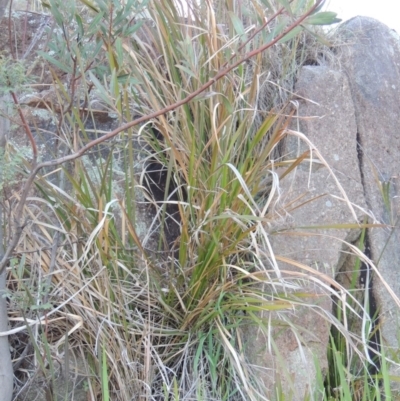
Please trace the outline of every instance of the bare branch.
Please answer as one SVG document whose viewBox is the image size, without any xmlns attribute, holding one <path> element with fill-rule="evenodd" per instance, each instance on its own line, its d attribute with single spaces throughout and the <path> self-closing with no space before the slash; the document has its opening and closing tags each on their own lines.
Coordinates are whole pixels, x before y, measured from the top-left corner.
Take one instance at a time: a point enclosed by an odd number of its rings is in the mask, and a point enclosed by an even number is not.
<svg viewBox="0 0 400 401">
<path fill-rule="evenodd" d="M 30 128 L 26 121 L 26 120 L 23 114 L 18 100 L 16 96 L 15 92 L 10 90 L 10 93 L 16 106 L 24 128 L 27 135 L 31 143 L 33 155 L 33 166 L 35 166 L 37 162 L 37 158 L 38 154 L 37 146 Z"/>
</svg>

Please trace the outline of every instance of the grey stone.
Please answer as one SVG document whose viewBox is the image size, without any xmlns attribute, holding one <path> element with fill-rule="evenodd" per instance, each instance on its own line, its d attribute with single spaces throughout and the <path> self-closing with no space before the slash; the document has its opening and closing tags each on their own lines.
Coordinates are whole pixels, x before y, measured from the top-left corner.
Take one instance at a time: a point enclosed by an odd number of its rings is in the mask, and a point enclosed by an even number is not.
<svg viewBox="0 0 400 401">
<path fill-rule="evenodd" d="M 400 280 L 398 270 L 400 263 L 400 235 L 399 231 L 400 199 L 399 177 L 400 163 L 400 40 L 398 35 L 383 24 L 371 18 L 356 17 L 342 26 L 339 36 L 347 42 L 342 48 L 341 61 L 343 70 L 348 75 L 356 112 L 357 130 L 362 150 L 361 164 L 363 184 L 366 202 L 377 222 L 387 224 L 387 228 L 375 228 L 370 230 L 371 256 L 383 281 L 375 273 L 374 282 L 374 289 L 379 307 L 382 339 L 389 357 L 397 359 L 399 346 L 398 338 L 399 332 L 399 302 L 388 292 L 387 283 L 398 297 L 400 296 Z M 399 374 L 399 370 L 393 364 L 391 372 Z"/>
<path fill-rule="evenodd" d="M 400 262 L 400 234 L 398 230 L 400 213 L 399 188 L 400 150 L 400 40 L 397 34 L 379 22 L 371 18 L 357 17 L 342 25 L 336 37 L 341 44 L 335 63 L 342 67 L 308 66 L 301 69 L 296 87 L 298 107 L 298 118 L 292 129 L 305 135 L 312 145 L 291 134 L 282 150 L 286 160 L 293 159 L 315 146 L 330 167 L 331 171 L 313 155 L 313 162 L 307 160 L 281 182 L 281 198 L 280 207 L 285 213 L 284 230 L 271 235 L 272 247 L 277 255 L 281 255 L 313 268 L 344 285 L 346 281 L 346 256 L 344 240 L 356 245 L 361 229 L 326 229 L 331 224 L 357 224 L 367 215 L 370 223 L 379 223 L 386 226 L 367 229 L 370 247 L 369 256 L 377 268 L 374 272 L 373 285 L 371 292 L 379 312 L 379 326 L 386 355 L 398 361 L 399 308 L 400 284 L 398 269 Z M 315 380 L 316 374 L 312 358 L 316 356 L 323 371 L 327 366 L 326 353 L 328 342 L 329 329 L 324 318 L 312 312 L 311 308 L 300 306 L 289 319 L 294 326 L 298 325 L 302 340 L 298 341 L 289 327 L 275 330 L 275 343 L 282 355 L 272 357 L 260 339 L 254 335 L 260 351 L 252 352 L 257 364 L 264 362 L 269 369 L 262 378 L 270 389 L 278 376 L 295 399 L 303 399 L 307 389 Z M 320 307 L 328 313 L 333 310 L 329 291 L 324 291 L 321 286 L 310 286 L 309 290 L 319 296 Z M 289 263 L 280 263 L 281 269 L 298 272 L 302 269 Z M 397 364 L 390 367 L 393 374 L 399 374 Z M 338 181 L 352 205 L 346 203 Z M 357 335 L 361 336 L 361 325 L 358 325 Z M 318 225 L 320 229 L 310 230 Z"/>
<path fill-rule="evenodd" d="M 320 278 L 327 288 L 309 281 L 301 291 L 310 293 L 308 298 L 300 300 L 296 311 L 286 314 L 290 325 L 274 328 L 274 340 L 280 355 L 275 352 L 273 358 L 263 346 L 264 339 L 255 337 L 260 349 L 256 362 L 259 366 L 264 361 L 270 369 L 262 376 L 268 388 L 273 388 L 277 378 L 292 394 L 295 400 L 302 400 L 306 394 L 315 384 L 316 376 L 315 357 L 324 373 L 327 369 L 327 353 L 330 325 L 321 310 L 331 314 L 332 308 L 331 293 L 328 289 L 333 281 L 340 266 L 343 241 L 353 242 L 360 234 L 360 229 L 331 229 L 330 225 L 353 223 L 356 228 L 365 207 L 357 154 L 355 111 L 346 75 L 326 67 L 308 66 L 301 69 L 296 87 L 298 112 L 292 128 L 299 133 L 304 133 L 309 143 L 299 138 L 294 132 L 287 138 L 283 151 L 285 159 L 290 160 L 310 149 L 318 149 L 330 169 L 317 157 L 317 153 L 313 150 L 310 157 L 280 183 L 281 195 L 280 207 L 286 214 L 286 230 L 271 235 L 272 248 L 277 255 L 289 258 L 321 273 Z M 279 262 L 280 269 L 301 273 L 307 278 L 307 271 L 291 264 Z M 344 199 L 343 192 L 347 195 L 349 202 L 362 208 L 351 207 Z M 319 308 L 308 307 L 307 303 Z"/>
</svg>

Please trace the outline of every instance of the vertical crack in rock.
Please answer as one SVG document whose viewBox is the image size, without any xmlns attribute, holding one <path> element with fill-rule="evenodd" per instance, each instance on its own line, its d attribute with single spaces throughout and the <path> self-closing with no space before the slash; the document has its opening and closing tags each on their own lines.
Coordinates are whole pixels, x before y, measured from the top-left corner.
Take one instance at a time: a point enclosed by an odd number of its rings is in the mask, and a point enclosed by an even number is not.
<svg viewBox="0 0 400 401">
<path fill-rule="evenodd" d="M 379 318 L 379 312 L 377 303 L 373 288 L 373 272 L 371 266 L 362 259 L 360 269 L 359 284 L 360 288 L 364 290 L 364 298 L 363 296 L 364 307 L 363 332 L 366 336 L 365 340 L 368 351 L 367 350 L 370 361 L 368 370 L 370 374 L 376 374 L 380 371 L 381 363 L 379 356 L 381 346 L 380 341 Z M 369 209 L 371 209 L 366 192 L 365 179 L 363 168 L 363 149 L 361 139 L 361 135 L 357 129 L 356 139 L 357 145 L 357 154 L 361 180 L 365 201 Z M 364 253 L 366 257 L 372 261 L 373 259 L 369 234 L 369 230 L 366 229 L 364 241 Z M 369 324 L 371 327 L 364 327 Z"/>
<path fill-rule="evenodd" d="M 356 137 L 357 151 L 358 163 L 360 174 L 361 183 L 363 190 L 364 198 L 367 205 L 369 209 L 371 209 L 366 193 L 365 178 L 363 170 L 363 149 L 361 140 L 361 136 L 358 130 L 357 129 Z M 356 117 L 356 123 L 358 126 L 358 122 Z"/>
<path fill-rule="evenodd" d="M 363 302 L 364 300 L 364 316 L 362 329 L 366 336 L 366 344 L 368 348 L 369 364 L 368 370 L 371 375 L 379 373 L 381 367 L 380 352 L 381 346 L 380 341 L 379 318 L 377 304 L 373 289 L 373 272 L 369 264 L 362 260 L 361 263 L 359 281 L 360 288 L 364 291 Z M 364 252 L 365 256 L 372 260 L 372 256 L 371 247 L 368 229 L 366 229 L 364 244 Z M 369 325 L 369 328 L 364 326 Z"/>
<path fill-rule="evenodd" d="M 376 385 L 374 376 L 380 372 L 381 368 L 380 350 L 381 351 L 379 320 L 379 310 L 377 300 L 374 293 L 373 280 L 373 271 L 369 263 L 362 259 L 358 261 L 358 256 L 344 243 L 337 267 L 335 280 L 352 294 L 352 298 L 348 296 L 347 301 L 343 301 L 339 294 L 332 294 L 332 313 L 344 323 L 345 319 L 348 331 L 359 334 L 363 341 L 358 348 L 365 354 L 370 385 Z M 359 372 L 364 362 L 358 359 L 354 361 L 348 360 L 346 356 L 346 338 L 335 325 L 331 325 L 331 337 L 335 348 L 328 347 L 328 359 L 331 365 L 329 372 L 325 379 L 324 385 L 328 395 L 334 394 L 335 388 L 341 385 L 337 375 L 337 367 L 333 349 L 343 353 L 343 361 L 349 369 L 355 369 Z M 365 232 L 361 229 L 355 230 L 344 241 L 362 249 L 367 259 L 373 261 L 370 233 L 369 229 L 364 229 Z M 360 132 L 357 129 L 356 138 L 356 145 L 361 184 L 363 188 L 363 193 L 367 207 L 371 209 L 367 197 L 365 177 L 363 169 L 363 146 Z M 349 313 L 350 308 L 355 312 Z"/>
</svg>

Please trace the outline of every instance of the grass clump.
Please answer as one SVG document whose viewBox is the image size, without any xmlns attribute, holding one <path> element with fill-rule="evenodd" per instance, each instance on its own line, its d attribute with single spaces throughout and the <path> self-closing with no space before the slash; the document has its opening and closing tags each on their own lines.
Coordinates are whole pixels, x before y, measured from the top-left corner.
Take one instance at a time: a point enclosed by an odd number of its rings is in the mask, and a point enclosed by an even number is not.
<svg viewBox="0 0 400 401">
<path fill-rule="evenodd" d="M 294 275 L 280 269 L 278 262 L 298 263 L 276 256 L 269 241 L 283 214 L 278 205 L 280 181 L 307 156 L 283 162 L 278 146 L 288 133 L 292 111 L 288 98 L 298 68 L 310 58 L 303 40 L 317 36 L 310 26 L 334 21 L 334 15 L 313 13 L 301 25 L 293 23 L 315 4 L 311 1 L 280 2 L 244 1 L 188 3 L 189 13 L 185 18 L 179 10 L 184 6 L 178 1 L 131 1 L 126 4 L 84 1 L 84 10 L 74 2 L 48 2 L 57 25 L 50 51 L 39 54 L 52 66 L 53 87 L 60 105 L 46 104 L 56 121 L 55 158 L 76 152 L 104 133 L 99 127 L 100 114 L 118 131 L 105 149 L 100 141 L 82 158 L 76 157 L 56 169 L 50 162 L 35 182 L 38 195 L 28 201 L 22 211 L 31 222 L 20 238 L 14 265 L 9 274 L 9 289 L 24 298 L 24 303 L 15 299 L 12 321 L 25 325 L 16 331 L 28 329 L 29 338 L 14 338 L 15 349 L 35 349 L 28 368 L 39 372 L 53 397 L 56 392 L 59 365 L 68 373 L 74 368 L 82 382 L 74 389 L 63 389 L 60 400 L 78 389 L 89 399 L 118 400 L 146 399 L 163 400 L 267 400 L 274 392 L 257 374 L 246 353 L 252 342 L 243 335 L 243 327 L 255 327 L 264 333 L 272 349 L 274 327 L 292 326 L 285 311 L 295 311 L 300 306 L 319 309 L 303 300 L 314 293 L 305 293 L 302 284 L 311 271 Z M 269 42 L 275 44 L 231 69 L 227 68 Z M 139 126 L 128 122 L 166 109 Z M 333 281 L 320 274 L 315 282 L 326 290 Z M 69 81 L 64 83 L 61 72 L 68 74 Z M 333 322 L 335 318 L 327 313 L 326 319 Z M 198 92 L 192 100 L 182 101 Z"/>
</svg>

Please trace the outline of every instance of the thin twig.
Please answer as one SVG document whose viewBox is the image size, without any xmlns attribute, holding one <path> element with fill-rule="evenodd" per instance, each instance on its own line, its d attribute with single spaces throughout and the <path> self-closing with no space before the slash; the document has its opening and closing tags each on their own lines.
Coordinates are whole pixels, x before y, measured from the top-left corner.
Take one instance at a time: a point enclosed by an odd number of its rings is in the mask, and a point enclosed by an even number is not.
<svg viewBox="0 0 400 401">
<path fill-rule="evenodd" d="M 11 24 L 12 12 L 12 8 L 13 0 L 10 0 L 9 7 L 8 27 L 9 40 L 10 50 L 12 58 L 13 59 L 15 60 L 16 58 L 14 50 L 12 38 L 11 31 Z"/>
<path fill-rule="evenodd" d="M 17 108 L 20 117 L 24 127 L 26 133 L 31 143 L 33 155 L 33 166 L 35 166 L 37 162 L 37 158 L 38 154 L 36 143 L 33 137 L 33 135 L 29 126 L 26 121 L 15 93 L 11 90 L 10 89 L 10 93 Z"/>
</svg>

